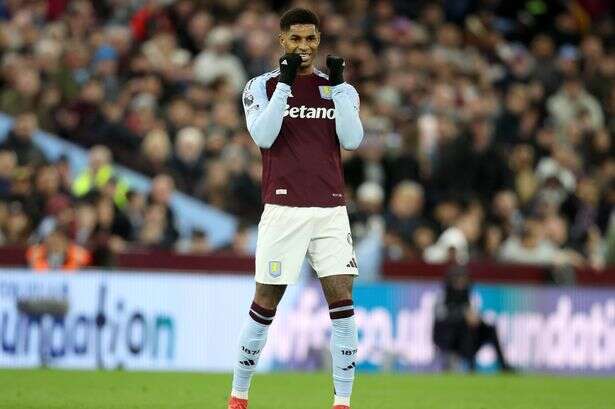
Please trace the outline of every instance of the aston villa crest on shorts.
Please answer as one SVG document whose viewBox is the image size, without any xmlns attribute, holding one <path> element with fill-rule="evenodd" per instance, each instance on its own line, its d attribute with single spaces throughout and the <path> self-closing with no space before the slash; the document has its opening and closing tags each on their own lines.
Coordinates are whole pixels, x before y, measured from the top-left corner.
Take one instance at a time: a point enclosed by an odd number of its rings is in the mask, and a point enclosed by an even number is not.
<svg viewBox="0 0 615 409">
<path fill-rule="evenodd" d="M 281 263 L 280 261 L 270 261 L 269 264 L 269 273 L 272 277 L 276 278 L 280 276 L 282 272 L 282 268 Z"/>
</svg>

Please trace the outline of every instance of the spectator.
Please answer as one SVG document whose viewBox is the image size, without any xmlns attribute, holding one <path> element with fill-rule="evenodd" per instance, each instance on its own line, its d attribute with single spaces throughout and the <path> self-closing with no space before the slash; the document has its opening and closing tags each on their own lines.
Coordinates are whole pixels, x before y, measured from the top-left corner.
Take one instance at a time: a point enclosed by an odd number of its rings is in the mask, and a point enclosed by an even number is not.
<svg viewBox="0 0 615 409">
<path fill-rule="evenodd" d="M 91 257 L 88 251 L 71 241 L 66 233 L 60 229 L 55 229 L 46 237 L 43 243 L 29 247 L 26 255 L 30 267 L 35 270 L 41 272 L 52 270 L 74 271 L 89 265 L 91 261 Z"/>
<path fill-rule="evenodd" d="M 203 10 L 193 10 L 193 13 L 189 17 L 188 25 L 177 25 L 180 30 L 179 35 L 179 39 L 183 48 L 187 49 L 193 56 L 198 54 L 202 49 L 204 45 L 203 40 L 214 25 L 214 20 L 210 14 Z"/>
<path fill-rule="evenodd" d="M 18 166 L 28 166 L 37 167 L 46 163 L 47 161 L 45 156 L 42 152 L 36 145 L 33 139 L 34 134 L 37 130 L 38 125 L 36 115 L 31 112 L 25 112 L 18 115 L 15 120 L 13 128 L 9 133 L 6 140 L 0 146 L 0 150 L 6 150 L 16 152 Z"/>
<path fill-rule="evenodd" d="M 177 236 L 174 232 L 167 216 L 166 208 L 160 204 L 150 204 L 146 209 L 143 223 L 139 232 L 138 237 L 140 243 L 145 246 L 151 248 L 167 249 L 171 248 Z"/>
<path fill-rule="evenodd" d="M 494 191 L 512 188 L 512 182 L 511 173 L 504 159 L 492 141 L 492 127 L 488 119 L 484 117 L 478 117 L 473 120 L 470 129 L 470 137 L 457 139 L 444 148 L 439 166 L 433 179 L 438 185 L 440 191 L 444 193 L 459 192 L 470 192 L 478 195 L 482 201 L 487 201 Z"/>
<path fill-rule="evenodd" d="M 106 128 L 106 121 L 103 113 L 102 106 L 105 96 L 103 87 L 100 81 L 93 79 L 89 79 L 81 88 L 78 96 L 68 104 L 60 107 L 55 116 L 58 132 L 62 137 L 76 142 L 87 147 L 93 146 L 105 141 L 103 132 Z"/>
<path fill-rule="evenodd" d="M 606 184 L 604 191 L 600 200 L 598 215 L 598 226 L 603 234 L 608 230 L 612 217 L 615 212 L 615 178 L 611 178 Z"/>
<path fill-rule="evenodd" d="M 365 238 L 372 235 L 382 237 L 385 226 L 385 222 L 382 215 L 384 204 L 384 191 L 382 187 L 376 183 L 372 182 L 365 182 L 357 189 L 356 209 L 349 214 L 350 223 L 353 236 L 355 242 L 359 243 Z"/>
<path fill-rule="evenodd" d="M 435 244 L 425 249 L 423 256 L 426 261 L 432 263 L 453 263 L 464 264 L 469 261 L 471 247 L 479 238 L 480 226 L 481 222 L 474 213 L 467 212 L 460 216 L 453 226 L 444 231 L 438 239 Z"/>
<path fill-rule="evenodd" d="M 260 184 L 262 171 L 262 164 L 257 160 L 250 161 L 249 153 L 242 147 L 237 144 L 227 145 L 221 157 L 228 163 L 229 179 L 228 194 L 235 199 L 228 207 L 230 212 L 238 216 L 243 220 L 254 224 L 259 220 L 262 210 Z"/>
<path fill-rule="evenodd" d="M 395 187 L 389 206 L 389 211 L 385 214 L 386 236 L 385 242 L 396 243 L 406 250 L 403 251 L 408 257 L 410 252 L 414 252 L 414 235 L 417 229 L 426 225 L 426 220 L 422 217 L 424 201 L 424 193 L 423 189 L 418 183 L 410 181 L 403 181 Z"/>
<path fill-rule="evenodd" d="M 210 84 L 215 80 L 219 78 L 224 78 L 232 87 L 235 94 L 239 94 L 246 82 L 246 74 L 240 60 L 230 52 L 233 39 L 233 34 L 231 29 L 226 26 L 217 27 L 210 31 L 207 40 L 207 48 L 200 53 L 196 58 L 194 64 L 194 74 L 196 79 L 206 84 Z"/>
<path fill-rule="evenodd" d="M 35 188 L 31 199 L 36 207 L 36 213 L 32 214 L 34 222 L 38 223 L 44 215 L 52 215 L 54 204 L 60 202 L 69 204 L 71 200 L 69 195 L 61 190 L 61 184 L 60 176 L 56 168 L 52 166 L 45 166 L 40 169 L 36 175 Z"/>
<path fill-rule="evenodd" d="M 219 208 L 227 208 L 230 194 L 229 193 L 229 184 L 228 184 L 230 176 L 226 164 L 220 160 L 210 161 L 207 165 L 207 170 L 205 173 L 205 177 L 201 180 L 200 185 L 197 191 L 197 197 L 198 197 Z"/>
<path fill-rule="evenodd" d="M 83 246 L 87 246 L 90 242 L 97 225 L 97 214 L 95 206 L 89 201 L 79 201 L 76 205 L 75 218 L 75 233 L 74 235 L 76 244 Z"/>
<path fill-rule="evenodd" d="M 191 235 L 190 239 L 184 240 L 179 240 L 176 246 L 176 250 L 180 253 L 187 254 L 207 254 L 212 251 L 212 247 L 205 232 L 198 230 L 194 230 Z"/>
<path fill-rule="evenodd" d="M 544 233 L 545 229 L 541 222 L 534 218 L 528 218 L 525 222 L 524 227 L 519 236 L 515 235 L 511 236 L 504 242 L 500 252 L 499 259 L 504 262 L 537 265 L 573 265 L 577 266 L 581 265 L 583 261 L 581 256 L 577 253 L 571 250 L 561 250 L 551 241 L 546 238 Z"/>
<path fill-rule="evenodd" d="M 8 212 L 5 223 L 3 227 L 3 245 L 24 246 L 27 244 L 32 228 L 31 222 L 21 203 L 16 201 L 10 203 L 8 206 Z"/>
<path fill-rule="evenodd" d="M 40 209 L 38 209 L 37 205 L 33 200 L 34 187 L 33 186 L 33 179 L 34 171 L 27 167 L 22 167 L 15 170 L 11 186 L 11 194 L 9 198 L 9 202 L 17 202 L 25 212 L 26 216 L 40 214 Z"/>
<path fill-rule="evenodd" d="M 471 203 L 477 220 L 485 208 L 490 212 L 478 235 L 483 256 L 492 258 L 501 252 L 497 247 L 515 238 L 524 217 L 539 217 L 551 230 L 554 247 L 573 248 L 595 266 L 604 258 L 606 237 L 613 206 L 610 191 L 615 175 L 613 140 L 615 129 L 615 55 L 606 29 L 614 21 L 608 10 L 587 34 L 579 27 L 578 15 L 552 2 L 531 22 L 519 25 L 510 8 L 428 3 L 378 2 L 373 8 L 327 1 L 320 3 L 325 31 L 321 46 L 328 53 L 343 55 L 347 62 L 346 77 L 361 93 L 361 115 L 367 138 L 358 152 L 342 152 L 349 199 L 361 196 L 359 190 L 366 182 L 380 185 L 385 195 L 378 211 L 361 202 L 358 218 L 383 219 L 397 186 L 411 179 L 423 189 L 423 210 L 414 219 L 421 220 L 404 239 L 390 234 L 386 252 L 391 258 L 417 257 L 433 245 L 434 238 L 457 224 L 465 204 Z M 261 154 L 247 133 L 237 97 L 247 78 L 277 67 L 279 48 L 272 32 L 277 30 L 276 5 L 204 7 L 203 2 L 181 1 L 166 5 L 159 2 L 95 2 L 81 0 L 40 7 L 40 2 L 7 2 L 1 25 L 0 110 L 17 116 L 13 130 L 0 147 L 0 202 L 7 212 L 15 201 L 30 222 L 24 229 L 19 217 L 10 240 L 20 242 L 34 230 L 38 235 L 58 223 L 65 226 L 76 216 L 66 209 L 67 200 L 51 198 L 66 195 L 80 203 L 114 196 L 115 214 L 130 213 L 131 234 L 125 246 L 138 246 L 148 205 L 140 194 L 133 194 L 134 206 L 127 210 L 126 183 L 115 175 L 111 159 L 153 177 L 171 174 L 180 190 L 252 224 L 258 220 Z M 52 172 L 31 138 L 37 127 L 34 116 L 42 129 L 87 147 L 103 145 L 111 152 L 94 174 L 92 168 L 74 175 L 66 156 L 52 164 L 62 180 L 57 194 L 51 192 Z M 200 158 L 195 160 L 177 134 L 187 128 L 201 133 Z M 168 232 L 162 236 L 173 237 L 174 217 L 165 203 Z M 366 259 L 381 251 L 382 240 L 376 240 Z M 22 142 L 17 135 L 19 127 L 27 129 Z M 357 238 L 357 249 L 369 244 Z M 88 226 L 80 234 L 88 237 Z"/>
<path fill-rule="evenodd" d="M 195 125 L 195 111 L 193 106 L 189 100 L 184 98 L 176 98 L 169 103 L 166 112 L 166 125 L 172 140 L 175 140 L 179 130 Z"/>
<path fill-rule="evenodd" d="M 604 113 L 597 99 L 586 91 L 581 80 L 578 76 L 572 75 L 565 79 L 563 86 L 557 93 L 548 99 L 547 104 L 548 111 L 560 133 L 560 138 L 563 138 L 563 129 L 572 121 L 577 120 L 586 112 L 589 116 L 589 122 L 592 129 L 598 129 L 604 125 Z M 563 142 L 569 142 L 564 139 Z"/>
<path fill-rule="evenodd" d="M 0 200 L 5 200 L 9 198 L 11 191 L 13 174 L 15 170 L 17 163 L 17 156 L 13 151 L 9 150 L 0 150 Z"/>
<path fill-rule="evenodd" d="M 513 86 L 509 87 L 505 102 L 505 108 L 498 118 L 495 125 L 495 138 L 498 144 L 505 147 L 513 146 L 525 141 L 522 135 L 521 124 L 523 115 L 529 110 L 530 101 L 528 91 L 524 85 L 516 84 Z"/>
<path fill-rule="evenodd" d="M 507 236 L 520 230 L 523 222 L 523 216 L 520 210 L 517 197 L 514 191 L 506 190 L 497 193 L 493 199 L 492 208 L 492 218 L 494 223 L 498 224 L 504 234 Z"/>
<path fill-rule="evenodd" d="M 146 198 L 144 194 L 133 190 L 130 190 L 127 194 L 127 203 L 123 210 L 126 217 L 130 225 L 130 240 L 135 241 L 143 224 L 146 206 Z"/>
<path fill-rule="evenodd" d="M 454 225 L 462 213 L 462 208 L 461 203 L 452 196 L 446 196 L 439 201 L 435 207 L 432 217 L 438 228 L 438 232 L 442 232 Z"/>
<path fill-rule="evenodd" d="M 194 186 L 193 181 L 202 179 L 203 173 L 203 158 L 204 136 L 200 130 L 194 127 L 188 127 L 179 131 L 175 145 L 174 155 L 170 165 L 173 173 L 175 183 L 178 189 L 190 194 L 194 194 Z"/>
<path fill-rule="evenodd" d="M 553 39 L 548 35 L 541 33 L 534 37 L 530 45 L 532 54 L 535 62 L 533 69 L 533 77 L 541 83 L 549 95 L 556 91 L 561 82 L 560 73 L 557 69 L 555 62 L 555 45 Z"/>
<path fill-rule="evenodd" d="M 166 31 L 162 31 L 153 34 L 152 38 L 145 42 L 142 47 L 143 54 L 148 61 L 150 65 L 155 71 L 160 72 L 165 79 L 171 81 L 178 81 L 190 79 L 190 71 L 188 65 L 191 57 L 189 51 L 178 48 L 176 38 L 172 33 Z"/>
<path fill-rule="evenodd" d="M 141 231 L 145 231 L 149 238 L 146 243 L 151 244 L 153 243 L 167 247 L 171 246 L 179 236 L 175 227 L 176 223 L 175 214 L 171 207 L 171 198 L 174 188 L 174 184 L 173 180 L 169 175 L 161 174 L 154 178 L 147 201 L 147 206 L 145 211 L 144 222 Z M 160 228 L 162 231 L 158 234 L 152 234 Z M 156 222 L 160 222 L 157 226 L 153 226 Z M 155 241 L 150 237 L 156 237 Z M 162 211 L 163 215 L 158 214 Z"/>
<path fill-rule="evenodd" d="M 92 72 L 93 76 L 101 82 L 103 90 L 105 101 L 116 101 L 118 98 L 120 93 L 119 72 L 119 56 L 117 50 L 112 46 L 107 44 L 103 44 L 95 52 L 92 59 Z"/>
<path fill-rule="evenodd" d="M 615 265 L 615 217 L 611 218 L 610 226 L 607 233 L 606 244 L 606 253 L 605 257 L 606 261 L 606 265 Z"/>
<path fill-rule="evenodd" d="M 384 157 L 385 153 L 381 139 L 377 137 L 371 138 L 368 137 L 357 152 L 359 154 L 344 162 L 344 172 L 346 181 L 355 191 L 364 181 L 377 183 L 384 187 L 387 180 L 387 168 Z"/>
<path fill-rule="evenodd" d="M 8 113 L 14 115 L 26 112 L 37 112 L 38 106 L 38 98 L 41 91 L 41 83 L 38 71 L 28 67 L 24 67 L 20 63 L 20 68 L 15 71 L 14 75 L 12 87 L 5 88 L 0 94 L 0 110 Z"/>
<path fill-rule="evenodd" d="M 498 253 L 500 249 L 505 237 L 501 227 L 496 224 L 490 224 L 485 228 L 482 239 L 482 257 L 487 260 L 496 261 L 498 257 Z"/>
<path fill-rule="evenodd" d="M 89 153 L 89 162 L 88 167 L 79 174 L 75 179 L 73 183 L 72 190 L 73 194 L 77 197 L 82 197 L 95 190 L 101 191 L 112 179 L 114 175 L 114 171 L 112 165 L 112 156 L 110 150 L 104 146 L 99 145 L 92 148 Z M 124 206 L 126 201 L 126 194 L 128 187 L 124 181 L 118 182 L 116 191 L 114 197 L 115 202 L 120 208 Z"/>
<path fill-rule="evenodd" d="M 578 158 L 573 150 L 569 147 L 559 145 L 553 148 L 552 157 L 544 157 L 538 164 L 536 170 L 536 175 L 540 188 L 535 197 L 535 201 L 539 203 L 543 200 L 558 207 L 565 201 L 569 194 L 575 190 L 576 184 L 575 170 L 578 162 Z"/>
<path fill-rule="evenodd" d="M 63 154 L 55 161 L 54 166 L 59 174 L 61 190 L 65 192 L 72 192 L 72 174 L 69 157 Z"/>
<path fill-rule="evenodd" d="M 582 251 L 584 243 L 591 229 L 597 225 L 598 221 L 599 199 L 600 201 L 598 187 L 592 178 L 582 178 L 577 184 L 576 192 L 572 195 L 568 197 L 567 201 L 563 203 L 562 208 L 563 212 L 568 216 L 567 219 L 571 221 L 570 234 L 571 246 Z"/>
<path fill-rule="evenodd" d="M 514 147 L 511 156 L 510 166 L 514 174 L 514 188 L 519 197 L 520 204 L 524 205 L 528 203 L 535 194 L 538 187 L 538 181 L 534 172 L 535 158 L 535 151 L 532 146 L 525 144 L 521 144 Z"/>
<path fill-rule="evenodd" d="M 231 242 L 220 250 L 225 251 L 229 251 L 233 254 L 241 256 L 245 256 L 254 255 L 254 249 L 251 242 L 252 235 L 251 232 L 251 226 L 245 223 L 240 223 Z"/>
<path fill-rule="evenodd" d="M 149 132 L 144 139 L 141 145 L 141 154 L 135 163 L 135 167 L 150 177 L 163 173 L 170 173 L 171 144 L 168 136 L 165 130 L 157 128 Z"/>
<path fill-rule="evenodd" d="M 131 226 L 128 220 L 115 206 L 112 199 L 101 196 L 95 204 L 95 208 L 97 219 L 97 224 L 93 231 L 88 244 L 91 249 L 95 265 L 106 266 L 110 266 L 114 264 L 115 255 L 126 248 L 126 241 L 131 237 Z"/>
</svg>

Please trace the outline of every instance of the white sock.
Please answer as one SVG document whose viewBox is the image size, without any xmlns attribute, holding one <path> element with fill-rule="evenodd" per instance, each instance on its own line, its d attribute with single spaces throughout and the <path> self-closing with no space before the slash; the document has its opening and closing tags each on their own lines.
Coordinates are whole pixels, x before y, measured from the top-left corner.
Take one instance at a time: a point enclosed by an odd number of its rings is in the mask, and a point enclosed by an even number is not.
<svg viewBox="0 0 615 409">
<path fill-rule="evenodd" d="M 231 396 L 241 399 L 246 400 L 248 400 L 248 391 L 238 391 L 234 389 L 232 389 Z"/>
<path fill-rule="evenodd" d="M 252 377 L 255 371 L 261 353 L 266 343 L 267 335 L 269 326 L 273 320 L 275 314 L 275 310 L 268 310 L 253 302 L 250 311 L 250 317 L 247 321 L 242 329 L 239 340 L 238 357 L 235 363 L 231 395 L 240 399 L 248 399 L 248 394 Z"/>
<path fill-rule="evenodd" d="M 350 397 L 342 397 L 335 395 L 334 396 L 334 401 L 333 406 L 340 405 L 350 406 Z"/>
<path fill-rule="evenodd" d="M 355 373 L 357 348 L 358 342 L 356 326 L 354 318 L 354 310 L 352 300 L 346 300 L 334 303 L 329 306 L 330 316 L 332 321 L 331 344 L 333 379 L 335 394 L 335 399 L 338 404 L 349 406 Z"/>
</svg>

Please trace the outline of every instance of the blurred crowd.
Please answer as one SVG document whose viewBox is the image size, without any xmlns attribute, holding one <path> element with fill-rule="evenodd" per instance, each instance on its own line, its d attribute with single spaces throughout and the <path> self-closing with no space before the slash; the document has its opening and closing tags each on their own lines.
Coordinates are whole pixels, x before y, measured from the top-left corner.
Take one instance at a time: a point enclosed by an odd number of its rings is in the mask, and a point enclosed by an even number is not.
<svg viewBox="0 0 615 409">
<path fill-rule="evenodd" d="M 239 97 L 246 80 L 276 67 L 280 52 L 277 36 L 280 12 L 293 5 L 309 6 L 321 17 L 321 58 L 331 52 L 348 60 L 346 79 L 359 90 L 366 138 L 358 151 L 343 153 L 351 225 L 357 243 L 374 236 L 386 258 L 465 262 L 476 258 L 535 264 L 604 265 L 615 260 L 615 159 L 613 141 L 615 130 L 615 21 L 610 0 L 505 1 L 501 0 L 353 0 L 331 1 L 7 0 L 0 3 L 0 110 L 16 117 L 14 128 L 0 148 L 0 244 L 33 244 L 59 232 L 79 245 L 92 249 L 97 265 L 119 250 L 135 244 L 202 252 L 211 251 L 203 231 L 179 241 L 168 199 L 175 188 L 239 217 L 242 223 L 240 242 L 245 236 L 245 226 L 257 223 L 260 215 L 260 154 L 246 130 Z M 64 158 L 50 163 L 31 140 L 38 127 L 91 149 L 89 169 L 73 176 Z M 155 178 L 151 193 L 139 194 L 114 175 L 112 160 Z"/>
</svg>

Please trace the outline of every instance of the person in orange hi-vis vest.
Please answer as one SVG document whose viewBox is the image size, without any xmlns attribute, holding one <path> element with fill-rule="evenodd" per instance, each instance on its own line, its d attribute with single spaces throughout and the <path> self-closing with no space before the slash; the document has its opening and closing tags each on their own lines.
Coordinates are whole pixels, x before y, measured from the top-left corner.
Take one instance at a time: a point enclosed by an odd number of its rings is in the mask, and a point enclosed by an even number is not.
<svg viewBox="0 0 615 409">
<path fill-rule="evenodd" d="M 72 242 L 64 231 L 60 229 L 54 229 L 46 238 L 43 243 L 35 245 L 29 247 L 26 254 L 29 266 L 37 272 L 44 272 L 48 270 L 53 270 L 74 271 L 89 265 L 92 259 L 90 252 L 84 248 Z"/>
</svg>

